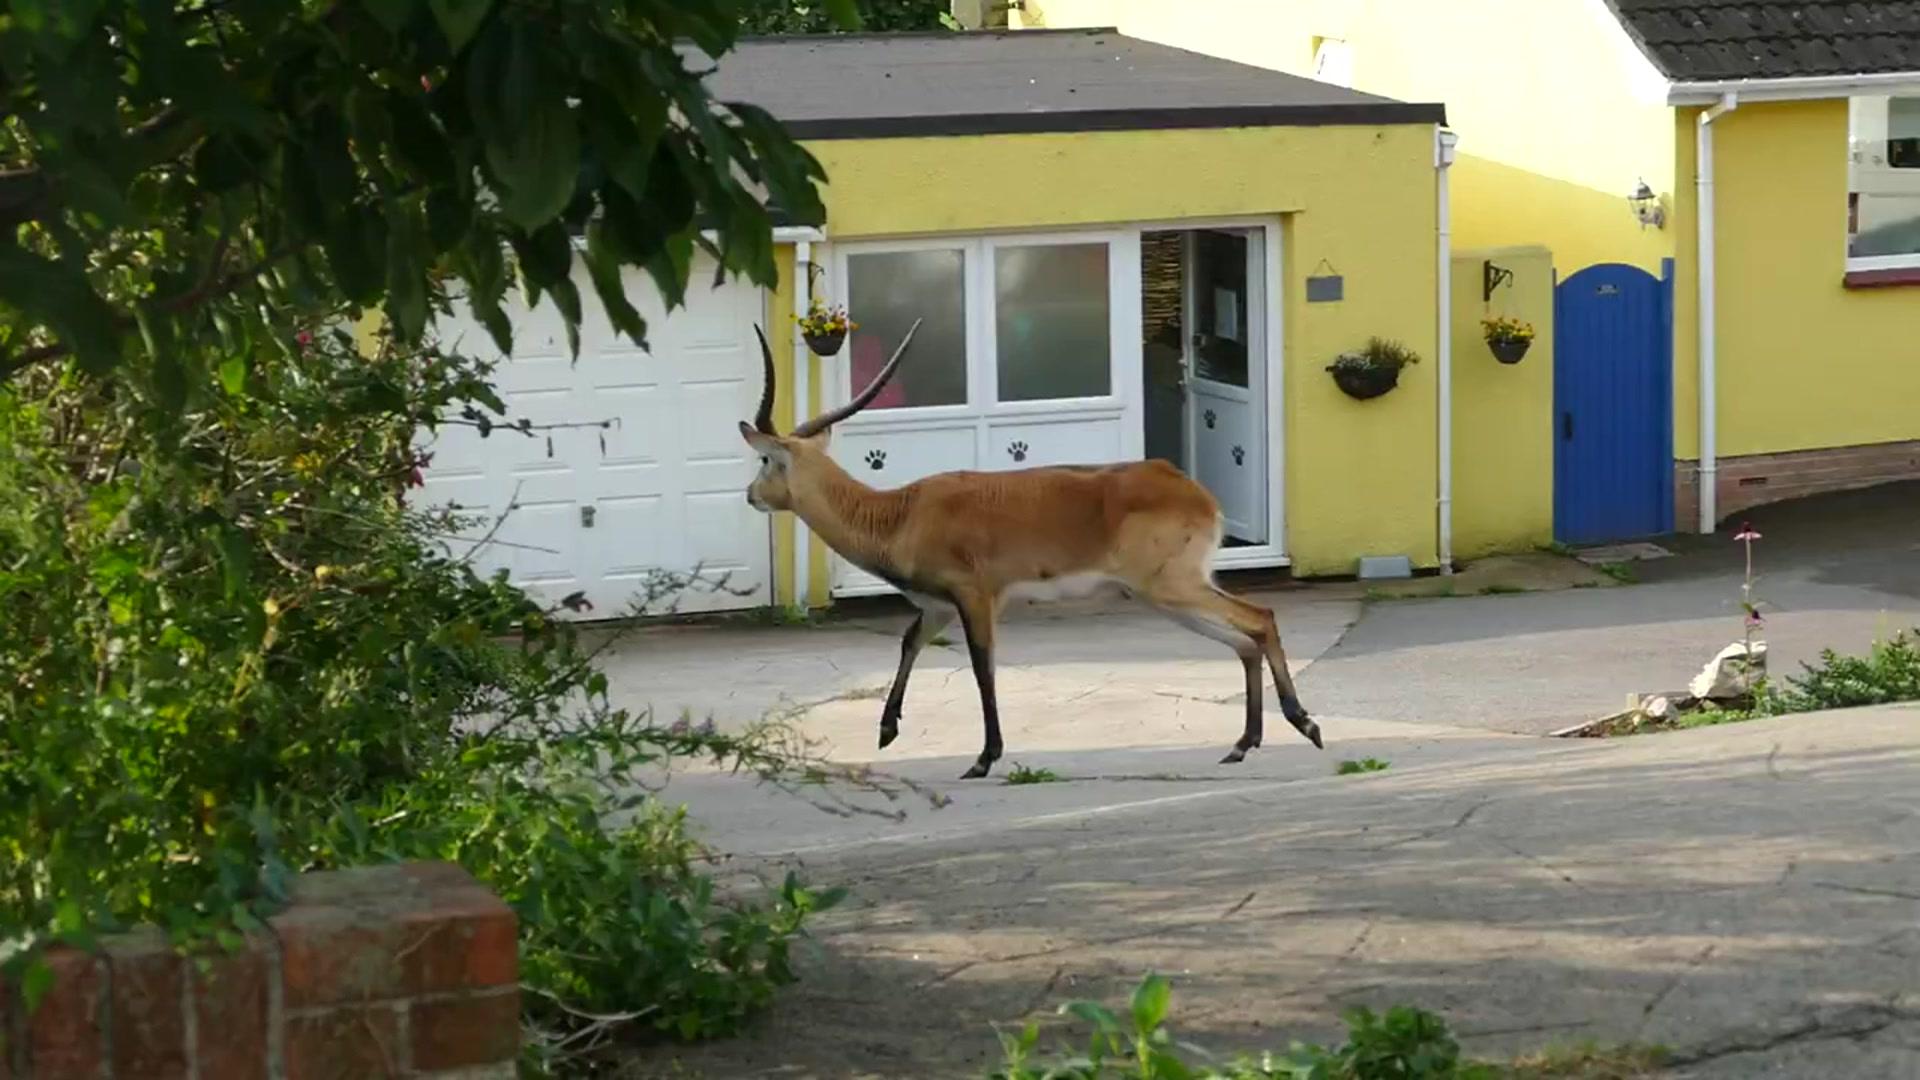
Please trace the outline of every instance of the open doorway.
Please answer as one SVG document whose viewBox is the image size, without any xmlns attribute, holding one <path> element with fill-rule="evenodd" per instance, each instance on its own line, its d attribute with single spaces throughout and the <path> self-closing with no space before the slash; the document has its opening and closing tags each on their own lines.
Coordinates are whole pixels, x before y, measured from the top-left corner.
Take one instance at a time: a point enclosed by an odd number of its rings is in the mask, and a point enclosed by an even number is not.
<svg viewBox="0 0 1920 1080">
<path fill-rule="evenodd" d="M 1141 236 L 1144 455 L 1169 461 L 1208 488 L 1222 507 L 1227 547 L 1264 545 L 1269 541 L 1266 364 L 1267 336 L 1264 231 L 1255 227 L 1146 231 Z"/>
</svg>

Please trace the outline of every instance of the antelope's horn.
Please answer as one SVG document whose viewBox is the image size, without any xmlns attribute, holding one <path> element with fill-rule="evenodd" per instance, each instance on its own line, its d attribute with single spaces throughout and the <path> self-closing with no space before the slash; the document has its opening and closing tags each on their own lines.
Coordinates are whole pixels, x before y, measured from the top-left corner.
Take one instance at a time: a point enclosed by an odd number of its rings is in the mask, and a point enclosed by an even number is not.
<svg viewBox="0 0 1920 1080">
<path fill-rule="evenodd" d="M 868 386 L 842 407 L 823 414 L 796 427 L 792 435 L 797 438 L 812 436 L 853 415 L 867 406 L 876 397 L 896 371 L 915 333 L 923 320 L 916 319 L 887 363 Z"/>
<path fill-rule="evenodd" d="M 776 387 L 776 373 L 775 366 L 768 343 L 761 328 L 757 324 L 755 330 L 763 360 L 764 372 L 763 392 L 754 421 L 755 429 L 764 434 L 777 435 L 772 416 Z"/>
</svg>

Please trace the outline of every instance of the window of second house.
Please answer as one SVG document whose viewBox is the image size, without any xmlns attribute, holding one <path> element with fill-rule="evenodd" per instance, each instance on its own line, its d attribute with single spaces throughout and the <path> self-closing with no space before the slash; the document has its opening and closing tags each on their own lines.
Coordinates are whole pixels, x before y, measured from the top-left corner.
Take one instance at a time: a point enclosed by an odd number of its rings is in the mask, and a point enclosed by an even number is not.
<svg viewBox="0 0 1920 1080">
<path fill-rule="evenodd" d="M 1862 96 L 1850 101 L 1848 250 L 1849 268 L 1857 270 L 1920 268 L 1920 96 Z"/>
</svg>

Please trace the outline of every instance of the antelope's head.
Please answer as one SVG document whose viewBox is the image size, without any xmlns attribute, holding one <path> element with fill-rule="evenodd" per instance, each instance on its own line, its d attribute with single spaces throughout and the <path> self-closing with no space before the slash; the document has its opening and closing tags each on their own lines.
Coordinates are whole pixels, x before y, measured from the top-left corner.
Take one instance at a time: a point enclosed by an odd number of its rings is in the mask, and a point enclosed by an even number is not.
<svg viewBox="0 0 1920 1080">
<path fill-rule="evenodd" d="M 861 411 L 879 394 L 896 370 L 921 321 L 916 319 L 886 364 L 868 385 L 844 405 L 796 426 L 788 435 L 777 433 L 772 416 L 776 385 L 776 370 L 766 338 L 759 327 L 755 326 L 764 365 L 764 388 L 754 423 L 740 422 L 742 437 L 761 459 L 761 468 L 746 492 L 751 506 L 763 512 L 792 509 L 792 478 L 808 471 L 809 467 L 826 459 L 831 426 Z"/>
</svg>

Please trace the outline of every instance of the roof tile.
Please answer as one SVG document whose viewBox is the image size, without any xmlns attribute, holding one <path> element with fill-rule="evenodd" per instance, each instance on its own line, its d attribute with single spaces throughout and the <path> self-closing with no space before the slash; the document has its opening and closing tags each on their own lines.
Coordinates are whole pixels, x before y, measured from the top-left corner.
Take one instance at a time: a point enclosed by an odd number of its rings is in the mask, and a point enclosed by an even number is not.
<svg viewBox="0 0 1920 1080">
<path fill-rule="evenodd" d="M 1618 18 L 1652 61 L 1668 77 L 1677 80 L 1748 79 L 1920 71 L 1920 0 L 1786 3 L 1763 0 L 1607 0 Z"/>
</svg>

